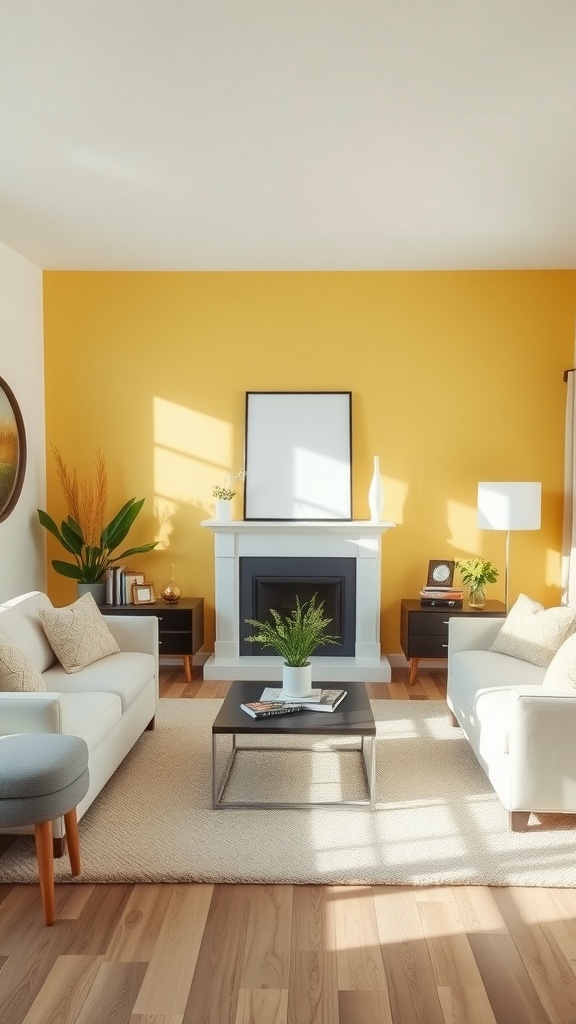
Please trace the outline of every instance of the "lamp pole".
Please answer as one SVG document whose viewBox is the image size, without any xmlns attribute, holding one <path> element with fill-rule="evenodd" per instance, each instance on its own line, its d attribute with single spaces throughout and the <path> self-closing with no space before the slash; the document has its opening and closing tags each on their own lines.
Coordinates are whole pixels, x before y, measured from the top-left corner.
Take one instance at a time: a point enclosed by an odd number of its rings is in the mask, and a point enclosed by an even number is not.
<svg viewBox="0 0 576 1024">
<path fill-rule="evenodd" d="M 507 614 L 509 605 L 509 565 L 510 543 L 510 530 L 506 530 L 505 555 L 505 608 Z"/>
</svg>

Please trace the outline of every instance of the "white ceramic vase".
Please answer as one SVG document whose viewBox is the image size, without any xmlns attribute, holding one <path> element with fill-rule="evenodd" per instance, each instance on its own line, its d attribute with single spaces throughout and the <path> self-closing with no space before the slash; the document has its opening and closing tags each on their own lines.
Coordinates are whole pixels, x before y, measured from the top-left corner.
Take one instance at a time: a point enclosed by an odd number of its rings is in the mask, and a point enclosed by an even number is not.
<svg viewBox="0 0 576 1024">
<path fill-rule="evenodd" d="M 380 473 L 379 456 L 374 456 L 374 464 L 373 475 L 370 484 L 368 494 L 368 502 L 370 513 L 370 520 L 373 522 L 380 522 L 381 518 L 384 499 L 382 481 Z"/>
<path fill-rule="evenodd" d="M 226 499 L 216 499 L 216 516 L 217 520 L 227 522 L 231 520 L 231 501 Z"/>
<path fill-rule="evenodd" d="M 283 663 L 282 672 L 282 688 L 284 697 L 287 697 L 296 699 L 310 694 L 312 687 L 312 667 L 310 663 L 300 667 L 289 666 Z"/>
</svg>

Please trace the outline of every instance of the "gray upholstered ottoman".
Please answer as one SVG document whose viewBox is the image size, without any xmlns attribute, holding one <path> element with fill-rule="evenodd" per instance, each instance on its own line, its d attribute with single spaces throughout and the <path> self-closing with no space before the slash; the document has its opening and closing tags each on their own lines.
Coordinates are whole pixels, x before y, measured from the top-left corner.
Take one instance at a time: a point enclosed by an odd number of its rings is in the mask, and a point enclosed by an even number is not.
<svg viewBox="0 0 576 1024">
<path fill-rule="evenodd" d="M 59 734 L 17 734 L 0 736 L 0 827 L 14 827 L 33 824 L 35 828 L 35 842 L 44 914 L 46 924 L 53 924 L 55 916 L 52 820 L 63 814 L 72 876 L 80 874 L 80 856 L 76 808 L 89 789 L 88 746 L 82 738 Z"/>
</svg>

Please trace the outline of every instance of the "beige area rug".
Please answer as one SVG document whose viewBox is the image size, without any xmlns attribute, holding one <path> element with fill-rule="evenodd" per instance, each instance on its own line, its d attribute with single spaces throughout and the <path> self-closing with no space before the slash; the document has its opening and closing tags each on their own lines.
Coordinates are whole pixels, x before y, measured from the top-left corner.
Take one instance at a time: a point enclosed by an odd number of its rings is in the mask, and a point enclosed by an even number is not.
<svg viewBox="0 0 576 1024">
<path fill-rule="evenodd" d="M 211 728 L 220 700 L 161 700 L 156 730 L 143 735 L 80 823 L 83 872 L 79 882 L 265 882 L 314 883 L 477 884 L 576 887 L 576 823 L 571 817 L 532 818 L 530 832 L 518 835 L 507 830 L 507 817 L 459 730 L 448 726 L 444 702 L 376 701 L 372 703 L 377 724 L 377 810 L 332 808 L 296 810 L 211 809 Z M 297 751 L 264 753 L 243 750 L 228 792 L 237 800 L 248 791 L 252 796 L 334 798 L 341 790 L 349 797 L 364 794 L 359 754 Z M 0 882 L 27 882 L 37 880 L 32 837 L 21 837 L 0 860 Z M 57 881 L 69 881 L 67 857 L 57 862 Z"/>
</svg>

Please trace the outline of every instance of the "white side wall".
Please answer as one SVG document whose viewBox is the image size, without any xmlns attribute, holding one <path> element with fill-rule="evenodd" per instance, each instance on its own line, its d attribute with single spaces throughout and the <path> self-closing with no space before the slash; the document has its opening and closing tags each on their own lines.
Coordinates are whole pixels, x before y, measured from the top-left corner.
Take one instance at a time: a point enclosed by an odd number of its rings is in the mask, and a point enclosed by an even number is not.
<svg viewBox="0 0 576 1024">
<path fill-rule="evenodd" d="M 36 508 L 46 508 L 45 408 L 43 338 L 42 270 L 0 242 L 0 375 L 11 388 L 20 406 L 26 430 L 27 448 L 27 464 L 23 488 L 18 502 L 12 514 L 0 524 L 0 602 L 34 589 L 46 590 L 46 560 L 44 532 L 37 521 Z"/>
</svg>

